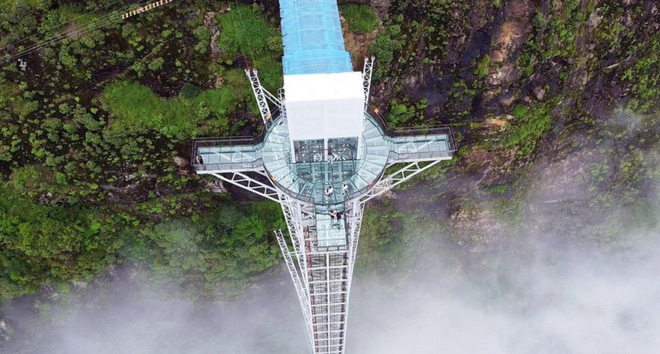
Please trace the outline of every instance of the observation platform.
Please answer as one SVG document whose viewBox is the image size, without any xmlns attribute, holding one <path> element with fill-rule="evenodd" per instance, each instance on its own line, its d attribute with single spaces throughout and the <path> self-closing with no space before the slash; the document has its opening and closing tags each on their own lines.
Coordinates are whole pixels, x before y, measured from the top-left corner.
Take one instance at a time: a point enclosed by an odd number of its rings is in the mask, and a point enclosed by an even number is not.
<svg viewBox="0 0 660 354">
<path fill-rule="evenodd" d="M 364 129 L 361 137 L 362 141 L 355 157 L 344 153 L 340 147 L 336 147 L 336 152 L 329 151 L 327 155 L 311 156 L 309 162 L 293 163 L 292 153 L 305 154 L 304 150 L 291 152 L 287 122 L 280 117 L 267 130 L 262 142 L 244 139 L 201 139 L 195 141 L 193 157 L 201 156 L 203 163 L 192 163 L 198 173 L 225 173 L 235 171 L 265 171 L 272 183 L 285 193 L 298 200 L 315 204 L 318 209 L 325 211 L 342 210 L 344 202 L 365 194 L 381 177 L 387 167 L 395 163 L 436 160 L 445 158 L 451 160 L 453 143 L 450 128 L 445 127 L 423 130 L 391 131 L 389 135 L 387 128 L 371 115 L 365 112 Z M 327 194 L 328 187 L 332 187 L 333 193 Z M 348 186 L 348 190 L 344 191 L 343 185 Z"/>
<path fill-rule="evenodd" d="M 288 122 L 282 117 L 277 118 L 260 138 L 201 139 L 194 142 L 193 161 L 199 155 L 203 163 L 192 163 L 198 174 L 227 173 L 242 171 L 253 171 L 263 173 L 280 191 L 295 199 L 315 206 L 315 221 L 307 226 L 308 237 L 318 250 L 346 250 L 348 246 L 347 234 L 352 218 L 345 203 L 366 194 L 381 178 L 389 166 L 398 163 L 430 161 L 441 159 L 451 159 L 453 151 L 453 136 L 449 127 L 409 130 L 389 130 L 375 112 L 365 113 L 363 128 L 359 144 L 357 139 L 341 139 L 328 150 L 324 150 L 322 145 L 290 145 Z M 330 186 L 334 192 L 327 193 Z"/>
</svg>

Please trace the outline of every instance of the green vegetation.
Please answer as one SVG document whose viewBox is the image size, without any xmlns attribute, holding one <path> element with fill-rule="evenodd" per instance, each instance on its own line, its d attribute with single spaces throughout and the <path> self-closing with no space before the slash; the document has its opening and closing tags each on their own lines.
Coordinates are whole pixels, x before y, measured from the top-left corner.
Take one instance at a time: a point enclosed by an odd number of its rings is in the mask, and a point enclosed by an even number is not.
<svg viewBox="0 0 660 354">
<path fill-rule="evenodd" d="M 370 33 L 378 26 L 378 18 L 373 9 L 369 6 L 349 3 L 340 6 L 341 15 L 345 18 L 348 24 L 348 29 L 352 32 L 359 34 Z"/>
<path fill-rule="evenodd" d="M 199 296 L 213 298 L 231 296 L 241 290 L 252 278 L 274 265 L 279 254 L 273 246 L 272 229 L 281 227 L 280 211 L 267 203 L 244 206 L 198 192 L 206 182 L 188 170 L 189 140 L 196 136 L 245 135 L 244 129 L 258 118 L 249 108 L 251 93 L 243 68 L 247 65 L 259 67 L 262 80 L 270 89 L 281 86 L 281 41 L 275 24 L 267 21 L 261 8 L 233 4 L 231 11 L 205 20 L 206 12 L 220 13 L 224 3 L 189 7 L 169 6 L 44 47 L 41 51 L 25 56 L 26 72 L 14 62 L 2 63 L 0 77 L 0 300 L 36 292 L 44 285 L 60 287 L 73 280 L 87 281 L 106 272 L 110 265 L 143 262 L 163 281 L 174 281 Z M 106 14 L 100 4 L 63 5 L 38 1 L 27 5 L 13 2 L 0 13 L 0 44 L 15 52 L 19 48 L 10 44 L 29 35 L 26 45 L 67 29 L 61 25 L 73 17 L 94 11 L 99 17 Z M 215 25 L 223 33 L 218 44 L 221 53 L 210 50 Z M 91 16 L 85 16 L 68 25 L 84 26 Z"/>
<path fill-rule="evenodd" d="M 208 124 L 212 127 L 202 130 L 211 131 L 228 131 L 228 115 L 235 113 L 236 109 L 235 103 L 237 97 L 244 97 L 247 93 L 244 89 L 246 85 L 228 86 L 191 94 L 190 84 L 186 91 L 181 92 L 181 97 L 166 99 L 157 97 L 149 88 L 135 82 L 116 81 L 104 91 L 102 98 L 106 109 L 114 113 L 118 117 L 110 121 L 110 129 L 140 129 L 139 127 L 156 130 L 169 137 L 177 137 L 182 140 L 193 135 L 197 135 L 197 129 L 202 124 Z M 242 77 L 242 73 L 237 72 L 238 76 Z"/>
<path fill-rule="evenodd" d="M 86 281 L 105 273 L 112 264 L 138 264 L 152 271 L 156 280 L 181 286 L 192 295 L 210 298 L 231 297 L 276 263 L 279 255 L 270 230 L 283 227 L 278 208 L 270 203 L 244 204 L 204 192 L 207 181 L 189 170 L 190 139 L 202 136 L 257 135 L 260 122 L 243 69 L 256 67 L 264 85 L 273 93 L 282 83 L 282 45 L 276 12 L 258 5 L 206 1 L 167 6 L 54 43 L 24 57 L 25 72 L 16 61 L 0 63 L 0 300 L 37 292 L 45 285 L 64 288 L 72 280 Z M 490 203 L 498 210 L 495 216 L 522 225 L 524 206 L 536 176 L 525 177 L 538 154 L 552 160 L 586 147 L 595 159 L 584 165 L 584 188 L 590 195 L 577 207 L 604 215 L 620 204 L 627 208 L 623 217 L 650 228 L 658 226 L 655 191 L 643 189 L 660 181 L 657 165 L 658 89 L 660 33 L 646 30 L 658 21 L 648 12 L 650 0 L 623 5 L 612 2 L 551 1 L 547 4 L 525 3 L 525 16 L 513 16 L 511 4 L 499 1 L 477 3 L 435 0 L 392 0 L 386 9 L 379 7 L 380 19 L 369 6 L 350 4 L 340 6 L 350 31 L 374 35 L 362 36 L 354 57 L 362 56 L 367 48 L 377 59 L 372 98 L 389 123 L 396 127 L 453 124 L 460 146 L 456 159 L 422 173 L 425 200 L 381 201 L 366 213 L 360 252 L 364 264 L 398 259 L 420 223 L 444 229 L 451 220 L 435 209 L 468 210 L 475 201 Z M 90 11 L 103 17 L 108 3 L 0 0 L 0 46 L 5 54 L 21 50 L 13 42 L 26 38 L 23 47 L 64 31 L 65 22 Z M 494 46 L 501 17 L 512 27 L 511 53 L 499 53 Z M 602 243 L 616 244 L 612 226 L 593 222 Z M 636 117 L 618 122 L 612 116 L 618 108 Z M 66 26 L 84 27 L 94 16 L 77 19 Z"/>
<path fill-rule="evenodd" d="M 36 291 L 44 284 L 57 286 L 73 280 L 88 281 L 114 263 L 146 262 L 160 282 L 172 282 L 189 291 L 191 297 L 203 297 L 234 296 L 249 283 L 249 279 L 274 265 L 279 257 L 279 248 L 273 245 L 272 230 L 285 227 L 277 204 L 264 202 L 243 206 L 237 206 L 215 199 L 198 196 L 208 210 L 202 217 L 182 207 L 182 199 L 161 200 L 137 205 L 132 212 L 116 207 L 92 207 L 77 203 L 64 206 L 51 206 L 34 203 L 31 197 L 15 191 L 16 186 L 26 193 L 34 191 L 34 186 L 26 182 L 26 177 L 17 177 L 13 184 L 6 182 L 0 188 L 0 298 L 5 299 Z M 183 215 L 162 223 L 154 223 L 163 213 Z M 217 293 L 221 286 L 224 292 Z"/>
<path fill-rule="evenodd" d="M 385 77 L 403 77 L 421 63 L 439 62 L 444 59 L 447 53 L 447 47 L 451 38 L 466 35 L 469 31 L 469 11 L 471 7 L 469 3 L 458 4 L 447 1 L 396 0 L 391 3 L 389 16 L 383 18 L 383 30 L 378 32 L 377 37 L 370 49 L 377 61 L 374 76 L 375 81 Z"/>
<path fill-rule="evenodd" d="M 394 59 L 394 53 L 402 49 L 402 44 L 392 38 L 400 33 L 400 28 L 397 24 L 393 26 L 389 27 L 383 32 L 379 33 L 371 48 L 371 50 L 377 59 L 378 64 L 372 78 L 376 80 L 385 76 Z"/>
<path fill-rule="evenodd" d="M 414 104 L 409 101 L 408 97 L 404 97 L 401 104 L 396 100 L 390 101 L 390 108 L 386 116 L 388 124 L 390 124 L 394 127 L 411 127 L 416 123 L 423 121 L 424 116 L 427 105 L 427 99 L 422 99 Z"/>
<path fill-rule="evenodd" d="M 272 238 L 272 230 L 286 228 L 278 204 L 263 202 L 241 207 L 223 204 L 214 207 L 202 217 L 193 216 L 189 219 L 179 219 L 155 225 L 150 225 L 140 230 L 138 235 L 127 238 L 123 247 L 119 253 L 126 261 L 139 261 L 149 263 L 156 281 L 169 283 L 174 282 L 187 292 L 191 298 L 206 297 L 206 298 L 229 297 L 240 294 L 251 278 L 276 264 L 280 256 L 280 251 Z"/>
<path fill-rule="evenodd" d="M 653 106 L 659 104 L 657 99 L 660 95 L 660 85 L 659 78 L 657 74 L 660 70 L 660 35 L 648 42 L 644 43 L 634 44 L 630 51 L 631 55 L 643 51 L 645 55 L 632 64 L 625 70 L 621 79 L 625 83 L 629 83 L 635 97 L 627 103 L 627 108 L 636 111 L 646 112 L 650 111 Z"/>
<path fill-rule="evenodd" d="M 371 47 L 371 51 L 378 59 L 378 64 L 374 73 L 373 76 L 375 80 L 382 78 L 387 72 L 387 71 L 394 60 L 394 53 L 400 50 L 403 46 L 401 43 L 391 38 L 401 33 L 401 27 L 396 25 L 387 28 L 384 32 L 379 33 Z"/>
<path fill-rule="evenodd" d="M 122 243 L 121 239 L 116 236 L 115 232 L 120 221 L 97 208 L 86 208 L 79 205 L 71 205 L 64 207 L 52 207 L 36 204 L 12 190 L 10 185 L 2 185 L 0 189 L 0 263 L 0 299 L 6 299 L 19 295 L 36 291 L 40 286 L 56 281 L 66 281 L 78 279 L 88 280 L 93 276 L 115 262 L 115 255 Z"/>
<path fill-rule="evenodd" d="M 282 86 L 282 69 L 280 59 L 282 55 L 282 48 L 281 33 L 273 26 L 267 23 L 261 8 L 256 5 L 252 7 L 241 5 L 233 5 L 231 11 L 218 17 L 222 35 L 218 44 L 226 52 L 221 56 L 225 63 L 231 64 L 236 56 L 241 53 L 248 57 L 253 67 L 259 70 L 260 79 L 264 86 L 273 90 Z"/>
<path fill-rule="evenodd" d="M 483 79 L 488 75 L 490 63 L 490 57 L 491 56 L 487 55 L 477 62 L 477 67 L 475 71 L 475 75 L 476 75 L 478 79 Z"/>
<path fill-rule="evenodd" d="M 531 107 L 529 106 L 515 106 L 511 113 L 516 119 L 512 128 L 507 132 L 503 136 L 499 142 L 499 147 L 508 148 L 515 147 L 519 147 L 518 156 L 527 156 L 533 152 L 539 140 L 542 136 L 550 127 L 552 117 L 548 109 L 544 106 Z M 551 102 L 547 107 L 553 107 L 555 102 Z"/>
<path fill-rule="evenodd" d="M 360 238 L 362 244 L 367 246 L 362 248 L 362 252 L 357 260 L 359 267 L 369 267 L 374 264 L 383 264 L 383 256 L 388 260 L 392 260 L 400 255 L 406 247 L 405 243 L 404 220 L 412 215 L 394 210 L 393 205 L 386 201 L 368 208 L 363 219 L 363 225 Z"/>
<path fill-rule="evenodd" d="M 534 40 L 528 43 L 528 47 L 531 51 L 532 55 L 537 55 L 544 60 L 559 56 L 564 57 L 573 57 L 576 49 L 575 40 L 577 34 L 578 28 L 586 18 L 588 14 L 580 7 L 580 2 L 575 0 L 570 0 L 560 6 L 555 6 L 548 9 L 548 14 L 537 10 L 533 23 L 535 32 Z"/>
</svg>

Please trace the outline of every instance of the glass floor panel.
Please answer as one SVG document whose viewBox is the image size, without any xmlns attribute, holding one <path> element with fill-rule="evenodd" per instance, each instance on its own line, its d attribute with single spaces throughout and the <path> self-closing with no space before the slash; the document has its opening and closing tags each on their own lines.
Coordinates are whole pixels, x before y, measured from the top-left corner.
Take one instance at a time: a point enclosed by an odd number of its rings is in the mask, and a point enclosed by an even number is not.
<svg viewBox="0 0 660 354">
<path fill-rule="evenodd" d="M 318 247 L 347 246 L 347 237 L 343 217 L 338 220 L 333 220 L 329 214 L 323 213 L 317 213 L 316 235 Z"/>
<path fill-rule="evenodd" d="M 201 147 L 197 148 L 197 156 L 201 157 L 203 164 L 213 169 L 217 170 L 246 168 L 247 169 L 255 167 L 260 164 L 258 162 L 261 158 L 260 144 L 256 145 L 238 146 L 223 146 Z"/>
<path fill-rule="evenodd" d="M 436 135 L 417 136 L 405 137 L 398 137 L 392 139 L 391 149 L 399 159 L 432 158 L 446 155 L 449 150 L 449 137 L 445 134 L 440 134 Z"/>
<path fill-rule="evenodd" d="M 387 158 L 391 147 L 389 139 L 384 136 L 377 125 L 366 115 L 364 135 L 360 138 L 363 146 L 356 156 L 348 151 L 355 151 L 356 139 L 345 138 L 337 139 L 329 139 L 329 145 L 333 158 L 328 161 L 308 161 L 301 163 L 292 163 L 290 159 L 290 147 L 288 139 L 288 128 L 286 122 L 274 124 L 266 137 L 263 147 L 263 156 L 264 166 L 273 180 L 294 194 L 313 198 L 317 204 L 327 205 L 343 202 L 344 195 L 359 191 L 375 183 L 387 164 Z M 345 183 L 349 188 L 345 194 L 342 187 Z M 334 192 L 329 194 L 325 192 L 331 186 Z"/>
</svg>

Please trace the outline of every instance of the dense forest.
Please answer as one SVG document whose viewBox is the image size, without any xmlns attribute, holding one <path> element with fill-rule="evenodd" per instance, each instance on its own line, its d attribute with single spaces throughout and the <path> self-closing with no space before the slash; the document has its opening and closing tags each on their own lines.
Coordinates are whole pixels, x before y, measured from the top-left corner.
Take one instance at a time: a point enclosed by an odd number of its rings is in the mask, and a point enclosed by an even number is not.
<svg viewBox="0 0 660 354">
<path fill-rule="evenodd" d="M 260 119 L 243 69 L 256 67 L 264 85 L 273 93 L 282 85 L 281 46 L 277 0 L 237 1 L 178 0 L 124 20 L 117 15 L 139 5 L 111 0 L 0 0 L 0 233 L 0 302 L 23 297 L 45 301 L 112 274 L 115 267 L 139 267 L 153 272 L 154 279 L 181 287 L 194 299 L 231 298 L 241 293 L 255 278 L 281 262 L 272 230 L 285 227 L 278 206 L 240 193 L 220 193 L 215 181 L 195 175 L 190 167 L 191 142 L 194 137 L 259 135 Z M 360 271 L 367 272 L 377 264 L 395 267 L 405 245 L 420 227 L 446 230 L 455 244 L 470 250 L 514 245 L 533 217 L 538 228 L 611 251 L 642 241 L 628 236 L 627 230 L 639 230 L 643 238 L 656 238 L 659 230 L 660 170 L 660 86 L 660 5 L 652 0 L 489 0 L 467 1 L 433 0 L 339 1 L 347 48 L 358 71 L 365 57 L 375 55 L 376 65 L 371 101 L 394 127 L 420 127 L 444 123 L 455 127 L 459 149 L 454 160 L 426 172 L 406 188 L 411 193 L 394 193 L 368 207 L 358 259 Z M 526 208 L 529 199 L 542 200 L 543 210 Z M 567 181 L 580 182 L 577 191 L 566 187 Z M 506 242 L 492 235 L 507 234 Z"/>
</svg>

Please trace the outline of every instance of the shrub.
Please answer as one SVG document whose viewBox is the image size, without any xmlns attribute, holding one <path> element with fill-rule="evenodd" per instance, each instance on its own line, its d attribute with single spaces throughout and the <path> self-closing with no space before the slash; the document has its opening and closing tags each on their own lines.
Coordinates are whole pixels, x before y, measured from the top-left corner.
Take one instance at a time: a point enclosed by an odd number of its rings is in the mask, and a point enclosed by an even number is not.
<svg viewBox="0 0 660 354">
<path fill-rule="evenodd" d="M 537 143 L 543 135 L 550 127 L 552 117 L 550 112 L 543 106 L 535 107 L 516 105 L 511 113 L 516 119 L 516 123 L 512 130 L 500 140 L 500 146 L 505 147 L 512 147 L 517 146 L 521 149 L 517 152 L 521 156 L 527 156 L 531 154 L 535 148 Z M 557 103 L 553 101 L 550 101 L 549 107 Z"/>
<path fill-rule="evenodd" d="M 281 42 L 276 39 L 281 37 L 277 29 L 269 25 L 265 18 L 258 8 L 238 4 L 232 7 L 232 11 L 218 16 L 220 26 L 222 34 L 217 45 L 225 51 L 220 60 L 230 65 L 238 54 L 242 53 L 249 58 L 253 67 L 259 70 L 262 84 L 269 89 L 274 90 L 282 85 L 282 69 L 279 59 L 281 55 Z"/>
<path fill-rule="evenodd" d="M 147 87 L 135 82 L 120 81 L 112 84 L 103 93 L 105 108 L 115 114 L 115 119 L 111 120 L 110 127 L 115 130 L 126 129 L 133 131 L 138 131 L 145 128 L 156 130 L 166 135 L 183 139 L 195 134 L 200 123 L 200 117 L 205 118 L 209 115 L 200 115 L 200 104 L 209 109 L 219 121 L 213 126 L 226 128 L 228 124 L 227 115 L 236 111 L 237 102 L 247 91 L 240 86 L 228 85 L 213 90 L 201 91 L 196 86 L 185 84 L 178 98 L 163 99 L 157 96 Z M 238 74 L 247 86 L 246 80 L 239 70 L 231 70 L 226 73 L 227 82 L 233 82 Z"/>
<path fill-rule="evenodd" d="M 374 73 L 374 79 L 378 79 L 384 76 L 390 69 L 390 67 L 394 59 L 394 53 L 402 49 L 402 44 L 393 38 L 402 31 L 399 25 L 393 25 L 386 30 L 378 34 L 378 35 L 371 47 L 371 51 L 378 61 L 378 64 Z"/>
<path fill-rule="evenodd" d="M 156 58 L 149 63 L 148 68 L 150 70 L 154 72 L 157 72 L 161 70 L 164 63 L 164 59 L 160 57 L 158 58 Z"/>
<path fill-rule="evenodd" d="M 477 67 L 475 71 L 475 75 L 476 75 L 478 79 L 482 79 L 486 77 L 488 75 L 490 62 L 490 57 L 489 55 L 485 55 L 482 59 L 477 62 Z"/>
<path fill-rule="evenodd" d="M 348 29 L 352 32 L 360 34 L 373 32 L 378 24 L 378 18 L 376 14 L 370 6 L 354 4 L 345 4 L 340 7 L 341 13 L 348 23 Z"/>
<path fill-rule="evenodd" d="M 185 83 L 181 89 L 179 96 L 180 97 L 184 99 L 193 99 L 199 96 L 201 90 L 197 87 L 196 86 L 189 83 Z"/>
</svg>

